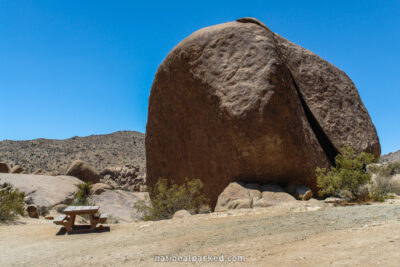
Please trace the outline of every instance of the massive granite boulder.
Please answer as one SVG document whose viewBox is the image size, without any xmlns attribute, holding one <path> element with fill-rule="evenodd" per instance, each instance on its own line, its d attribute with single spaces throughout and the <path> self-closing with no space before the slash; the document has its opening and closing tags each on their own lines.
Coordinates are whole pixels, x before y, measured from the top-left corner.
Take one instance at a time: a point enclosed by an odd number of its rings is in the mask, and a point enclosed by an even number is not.
<svg viewBox="0 0 400 267">
<path fill-rule="evenodd" d="M 250 182 L 305 185 L 316 191 L 315 170 L 317 166 L 327 167 L 333 164 L 339 148 L 346 144 L 351 146 L 358 152 L 367 151 L 380 156 L 380 145 L 376 130 L 362 102 L 355 86 L 345 73 L 313 53 L 277 35 L 256 19 L 246 18 L 202 29 L 192 34 L 176 46 L 168 55 L 157 71 L 150 94 L 146 139 L 147 184 L 153 186 L 161 176 L 182 183 L 185 177 L 198 178 L 205 184 L 204 191 L 215 205 L 218 196 L 229 183 L 236 180 Z"/>
</svg>

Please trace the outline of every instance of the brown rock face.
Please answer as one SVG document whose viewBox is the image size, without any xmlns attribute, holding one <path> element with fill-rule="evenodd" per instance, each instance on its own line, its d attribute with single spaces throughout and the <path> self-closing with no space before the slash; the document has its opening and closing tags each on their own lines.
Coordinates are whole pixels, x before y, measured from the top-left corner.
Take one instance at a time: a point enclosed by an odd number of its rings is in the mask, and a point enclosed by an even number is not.
<svg viewBox="0 0 400 267">
<path fill-rule="evenodd" d="M 93 184 L 101 182 L 100 181 L 100 176 L 98 172 L 92 167 L 87 163 L 80 160 L 75 160 L 71 165 L 67 171 L 66 175 L 68 175 L 76 177 L 85 182 L 92 182 Z"/>
<path fill-rule="evenodd" d="M 315 170 L 317 166 L 324 167 L 331 165 L 340 147 L 345 144 L 351 145 L 357 152 L 366 151 L 380 155 L 380 145 L 375 128 L 352 82 L 346 74 L 311 52 L 292 43 L 272 32 L 263 23 L 251 18 L 239 20 L 202 29 L 189 36 L 170 52 L 158 70 L 151 90 L 146 135 L 147 184 L 153 186 L 160 177 L 172 179 L 179 183 L 186 177 L 201 179 L 205 185 L 204 190 L 215 205 L 218 196 L 229 183 L 236 180 L 251 182 L 285 184 L 291 183 L 305 185 L 316 191 Z"/>
<path fill-rule="evenodd" d="M 0 162 L 0 173 L 9 173 L 9 168 L 7 164 L 2 162 Z"/>
<path fill-rule="evenodd" d="M 39 211 L 37 206 L 35 205 L 28 205 L 26 208 L 27 213 L 29 217 L 34 218 L 39 218 Z"/>
</svg>

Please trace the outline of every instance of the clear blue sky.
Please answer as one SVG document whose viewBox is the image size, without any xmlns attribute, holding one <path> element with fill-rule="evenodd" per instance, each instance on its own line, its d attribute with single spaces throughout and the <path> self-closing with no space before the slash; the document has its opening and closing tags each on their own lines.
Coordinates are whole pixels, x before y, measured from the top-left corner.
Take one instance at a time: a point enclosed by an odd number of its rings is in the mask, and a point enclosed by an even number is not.
<svg viewBox="0 0 400 267">
<path fill-rule="evenodd" d="M 384 153 L 400 149 L 400 66 L 400 1 L 231 1 L 89 1 L 85 0 L 53 1 L 8 1 L 0 0 L 0 115 L 0 139 L 66 138 L 74 136 L 108 133 L 119 130 L 134 130 L 145 132 L 148 99 L 153 78 L 158 66 L 173 47 L 197 29 L 247 16 L 257 17 L 275 32 L 304 47 L 313 51 L 345 71 L 354 81 L 378 131 Z"/>
</svg>

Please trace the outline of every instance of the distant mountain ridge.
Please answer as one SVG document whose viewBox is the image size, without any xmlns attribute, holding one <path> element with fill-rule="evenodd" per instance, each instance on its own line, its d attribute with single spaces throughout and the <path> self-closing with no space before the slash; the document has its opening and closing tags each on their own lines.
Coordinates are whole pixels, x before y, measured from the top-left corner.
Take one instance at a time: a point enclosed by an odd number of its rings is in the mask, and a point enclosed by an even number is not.
<svg viewBox="0 0 400 267">
<path fill-rule="evenodd" d="M 380 161 L 382 163 L 383 163 L 400 162 L 400 150 L 397 150 L 399 151 L 389 153 L 385 155 L 382 155 Z"/>
<path fill-rule="evenodd" d="M 79 159 L 87 162 L 100 172 L 107 167 L 118 167 L 127 164 L 132 164 L 138 166 L 143 170 L 145 169 L 145 146 L 144 144 L 145 134 L 134 131 L 119 131 L 110 134 L 100 135 L 92 135 L 85 137 L 75 137 L 61 140 L 40 138 L 40 139 L 17 141 L 8 140 L 0 141 L 0 162 L 5 162 L 11 167 L 17 165 L 21 166 L 26 171 L 31 172 L 40 169 L 46 172 L 57 172 L 64 174 L 72 161 Z"/>
</svg>

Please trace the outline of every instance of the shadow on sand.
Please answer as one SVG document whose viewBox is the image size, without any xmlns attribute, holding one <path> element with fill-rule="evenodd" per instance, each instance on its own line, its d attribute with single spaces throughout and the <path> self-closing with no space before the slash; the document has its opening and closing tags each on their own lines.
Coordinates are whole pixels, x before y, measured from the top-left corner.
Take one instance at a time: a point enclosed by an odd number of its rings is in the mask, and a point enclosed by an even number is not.
<svg viewBox="0 0 400 267">
<path fill-rule="evenodd" d="M 66 229 L 65 227 L 61 227 L 59 231 L 55 234 L 58 236 L 58 235 L 62 235 L 69 234 L 67 235 L 81 234 L 100 233 L 106 232 L 110 232 L 110 227 L 108 226 L 101 226 L 97 227 L 94 231 L 90 229 L 90 225 L 75 225 L 70 233 L 67 233 Z"/>
</svg>

